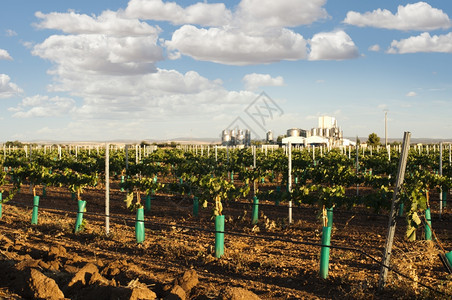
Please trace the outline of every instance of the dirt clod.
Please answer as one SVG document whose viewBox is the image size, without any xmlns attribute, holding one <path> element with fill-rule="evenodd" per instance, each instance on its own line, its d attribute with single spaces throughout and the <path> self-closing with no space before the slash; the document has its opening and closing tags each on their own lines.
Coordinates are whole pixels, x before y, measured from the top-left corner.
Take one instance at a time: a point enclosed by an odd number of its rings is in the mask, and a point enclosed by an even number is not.
<svg viewBox="0 0 452 300">
<path fill-rule="evenodd" d="M 167 300 L 185 300 L 187 295 L 186 294 L 186 293 L 182 287 L 178 285 L 174 285 L 172 289 L 171 289 L 169 293 L 164 299 Z"/>
<path fill-rule="evenodd" d="M 91 263 L 88 263 L 81 269 L 76 273 L 68 285 L 70 287 L 71 287 L 79 283 L 82 285 L 86 285 L 94 274 L 99 272 L 97 266 Z"/>
<path fill-rule="evenodd" d="M 175 285 L 179 285 L 186 293 L 189 293 L 193 287 L 194 287 L 199 283 L 198 276 L 197 272 L 194 270 L 188 270 L 180 277 L 175 280 Z"/>
<path fill-rule="evenodd" d="M 60 299 L 64 298 L 64 295 L 57 284 L 54 280 L 46 276 L 39 271 L 32 268 L 30 271 L 30 275 L 27 280 L 27 284 L 30 292 L 30 296 L 36 299 Z"/>
<path fill-rule="evenodd" d="M 237 287 L 226 287 L 221 290 L 218 299 L 221 300 L 258 300 L 260 299 L 257 295 L 250 291 L 243 288 Z"/>
</svg>

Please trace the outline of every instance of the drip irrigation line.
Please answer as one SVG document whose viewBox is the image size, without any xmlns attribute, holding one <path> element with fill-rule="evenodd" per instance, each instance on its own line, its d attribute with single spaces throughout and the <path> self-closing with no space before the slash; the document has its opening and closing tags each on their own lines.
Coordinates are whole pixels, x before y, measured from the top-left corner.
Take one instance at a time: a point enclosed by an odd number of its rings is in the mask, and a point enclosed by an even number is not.
<svg viewBox="0 0 452 300">
<path fill-rule="evenodd" d="M 335 213 L 340 213 L 352 215 L 361 215 L 368 216 L 383 217 L 387 218 L 388 216 L 389 215 L 360 212 L 355 212 L 343 210 L 339 210 L 335 209 Z M 254 206 L 255 205 L 263 207 L 283 208 L 285 209 L 288 208 L 284 205 L 267 204 L 263 203 L 257 203 L 259 204 L 252 203 L 232 202 L 227 202 L 230 203 L 246 205 L 250 205 Z M 318 208 L 314 207 L 308 207 L 294 206 L 291 208 L 295 209 L 306 210 L 314 210 Z M 264 200 L 266 199 L 261 199 Z"/>
<path fill-rule="evenodd" d="M 186 225 L 170 224 L 163 223 L 146 220 L 140 220 L 109 215 L 108 217 L 115 219 L 121 219 L 125 221 L 138 222 L 142 222 L 146 224 L 157 226 L 163 226 L 163 227 L 188 229 L 198 231 L 212 233 L 216 233 L 248 238 L 272 241 L 276 241 L 296 244 L 323 248 L 324 247 L 340 250 L 354 252 L 368 258 L 375 263 L 402 277 L 418 284 L 438 294 L 446 296 L 452 296 L 429 286 L 402 273 L 390 266 L 386 265 L 371 255 L 361 249 L 343 246 L 327 245 L 316 243 L 296 240 L 271 236 L 260 236 L 228 231 L 221 231 L 204 228 L 189 226 Z M 103 213 L 85 212 L 83 214 L 94 215 L 101 217 L 107 217 Z M 59 209 L 44 207 L 39 207 L 43 210 L 53 210 L 67 213 L 68 212 Z M 29 207 L 29 205 L 11 201 L 14 204 L 22 206 Z M 76 214 L 78 212 L 70 212 Z"/>
</svg>

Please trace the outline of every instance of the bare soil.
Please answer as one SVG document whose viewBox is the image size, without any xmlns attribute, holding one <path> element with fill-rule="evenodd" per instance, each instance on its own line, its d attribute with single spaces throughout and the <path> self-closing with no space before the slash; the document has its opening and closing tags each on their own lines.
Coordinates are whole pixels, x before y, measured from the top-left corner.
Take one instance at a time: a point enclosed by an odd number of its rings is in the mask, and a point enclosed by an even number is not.
<svg viewBox="0 0 452 300">
<path fill-rule="evenodd" d="M 417 231 L 419 241 L 409 242 L 404 240 L 405 218 L 399 218 L 391 262 L 393 267 L 414 280 L 409 280 L 390 271 L 387 286 L 382 292 L 377 289 L 380 267 L 378 263 L 356 251 L 331 249 L 328 279 L 321 279 L 319 275 L 319 260 L 322 228 L 319 207 L 302 205 L 293 209 L 294 223 L 289 226 L 287 219 L 287 206 L 283 203 L 278 207 L 267 201 L 260 201 L 259 225 L 251 225 L 251 201 L 245 199 L 224 204 L 225 230 L 236 234 L 225 234 L 225 254 L 219 259 L 214 256 L 214 225 L 211 208 L 200 209 L 199 217 L 193 217 L 191 201 L 188 197 L 160 194 L 152 200 L 151 211 L 145 214 L 146 240 L 137 245 L 135 235 L 135 214 L 125 208 L 125 195 L 113 182 L 110 197 L 110 235 L 105 235 L 105 191 L 100 187 L 85 190 L 81 197 L 87 201 L 84 228 L 80 233 L 74 233 L 77 204 L 66 189 L 49 187 L 45 197 L 40 197 L 38 225 L 30 225 L 33 196 L 28 186 L 23 186 L 20 193 L 11 201 L 3 205 L 3 215 L 0 221 L 0 299 L 40 298 L 95 299 L 145 299 L 153 297 L 171 299 L 283 299 L 386 299 L 390 298 L 409 299 L 417 298 L 436 299 L 448 299 L 452 293 L 452 276 L 448 274 L 437 256 L 441 250 L 438 244 L 423 240 L 423 227 Z M 335 209 L 331 245 L 359 249 L 379 261 L 384 247 L 388 221 L 386 215 L 376 215 L 362 207 L 351 210 Z M 452 211 L 449 204 L 439 221 L 437 195 L 432 195 L 432 224 L 437 237 L 446 251 L 452 251 Z M 423 288 L 421 284 L 428 285 L 442 294 Z"/>
</svg>

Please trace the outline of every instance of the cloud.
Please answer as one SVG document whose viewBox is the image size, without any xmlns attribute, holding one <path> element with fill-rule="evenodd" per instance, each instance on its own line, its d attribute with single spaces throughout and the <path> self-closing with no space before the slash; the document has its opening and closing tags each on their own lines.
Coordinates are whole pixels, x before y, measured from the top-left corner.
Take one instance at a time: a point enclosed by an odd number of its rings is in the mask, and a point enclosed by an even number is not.
<svg viewBox="0 0 452 300">
<path fill-rule="evenodd" d="M 380 46 L 377 44 L 371 46 L 367 49 L 370 51 L 379 52 L 380 50 Z"/>
<path fill-rule="evenodd" d="M 361 27 L 365 27 L 367 26 L 379 28 L 402 30 L 411 30 L 426 31 L 440 29 L 446 29 L 451 27 L 451 22 L 447 14 L 441 10 L 431 7 L 427 2 L 417 2 L 419 3 L 408 4 L 405 6 L 399 5 L 396 14 L 392 14 L 388 9 L 378 9 L 371 12 L 367 12 L 363 14 L 357 12 L 351 11 L 347 13 L 344 23 Z"/>
<path fill-rule="evenodd" d="M 429 52 L 452 53 L 452 32 L 445 35 L 437 35 L 431 36 L 426 32 L 417 36 L 413 36 L 409 38 L 398 41 L 392 41 L 391 45 L 387 52 L 395 54 L 396 53 L 403 54 L 408 53 Z"/>
<path fill-rule="evenodd" d="M 40 99 L 40 102 L 32 106 L 29 99 L 9 111 L 15 111 L 15 117 L 44 116 L 67 113 L 77 120 L 92 125 L 96 119 L 109 120 L 116 124 L 125 120 L 158 120 L 163 121 L 179 116 L 198 120 L 201 115 L 218 115 L 242 111 L 257 95 L 248 91 L 235 92 L 226 90 L 220 80 L 210 80 L 193 71 L 182 74 L 174 70 L 157 69 L 154 64 L 163 59 L 162 48 L 157 45 L 159 30 L 135 19 L 126 19 L 125 12 L 104 12 L 98 17 L 77 14 L 73 12 L 64 13 L 36 14 L 41 20 L 36 27 L 60 30 L 68 34 L 50 36 L 42 42 L 34 46 L 32 53 L 53 63 L 54 67 L 47 72 L 53 76 L 54 82 L 47 87 L 50 92 L 68 92 L 71 96 L 83 98 L 83 103 L 77 106 L 73 103 L 59 99 Z M 51 105 L 57 107 L 46 114 L 45 109 Z M 255 54 L 249 49 L 250 55 Z"/>
<path fill-rule="evenodd" d="M 275 27 L 279 28 L 284 27 L 293 27 L 311 24 L 319 19 L 323 19 L 329 17 L 326 11 L 323 7 L 327 0 L 313 0 L 309 1 L 301 0 L 284 1 L 264 0 L 242 0 L 239 4 L 235 16 L 235 21 L 243 27 L 256 28 L 267 27 L 265 28 Z"/>
<path fill-rule="evenodd" d="M 218 28 L 200 29 L 191 25 L 185 25 L 174 32 L 171 40 L 165 42 L 165 46 L 171 51 L 180 52 L 197 60 L 217 62 L 218 63 L 234 65 L 244 65 L 268 63 L 284 60 L 296 60 L 306 58 L 306 41 L 302 36 L 288 29 L 276 29 L 264 31 L 255 34 L 231 28 Z"/>
<path fill-rule="evenodd" d="M 280 2 L 276 2 L 271 0 L 241 0 L 234 12 L 227 9 L 223 3 L 210 3 L 200 2 L 183 8 L 175 2 L 164 2 L 160 0 L 130 0 L 125 11 L 125 15 L 132 18 L 136 18 L 148 20 L 167 21 L 177 25 L 186 24 L 221 27 L 222 26 L 229 26 L 245 28 L 293 27 L 303 25 L 310 24 L 320 19 L 328 17 L 327 12 L 323 7 L 327 0 L 313 0 L 309 1 L 301 0 L 296 0 Z"/>
<path fill-rule="evenodd" d="M 417 93 L 413 91 L 411 91 L 407 93 L 406 96 L 409 97 L 413 97 L 417 96 Z"/>
<path fill-rule="evenodd" d="M 142 74 L 151 72 L 155 72 L 154 62 L 162 59 L 162 53 L 161 48 L 156 45 L 156 37 L 151 35 L 144 37 L 118 37 L 103 35 L 90 35 L 82 34 L 80 35 L 54 35 L 49 37 L 42 43 L 35 46 L 32 52 L 32 54 L 51 61 L 57 64 L 56 69 L 51 73 L 57 73 L 62 76 L 75 73 L 90 73 L 116 75 L 133 74 Z"/>
<path fill-rule="evenodd" d="M 309 42 L 311 49 L 308 60 L 341 60 L 357 58 L 359 54 L 358 50 L 351 38 L 344 31 L 340 30 L 338 31 L 330 32 L 326 32 L 315 34 Z"/>
<path fill-rule="evenodd" d="M 199 2 L 184 8 L 174 2 L 164 2 L 160 0 L 130 0 L 124 14 L 131 18 L 136 18 L 148 20 L 163 21 L 168 21 L 174 24 L 196 24 L 208 26 L 220 26 L 228 24 L 232 17 L 232 13 L 227 9 L 223 3 L 218 3 L 212 4 Z"/>
<path fill-rule="evenodd" d="M 284 85 L 284 81 L 283 77 L 279 76 L 274 78 L 270 76 L 272 75 L 267 74 L 263 74 L 251 73 L 253 74 L 248 74 L 244 76 L 243 81 L 247 90 L 255 90 L 259 88 L 259 87 L 268 86 L 282 86 Z"/>
<path fill-rule="evenodd" d="M 66 114 L 70 112 L 74 109 L 75 105 L 75 101 L 73 99 L 61 97 L 56 97 L 50 98 L 47 96 L 36 95 L 36 96 L 24 98 L 20 104 L 16 107 L 12 107 L 7 110 L 14 112 L 13 117 L 18 118 L 45 117 L 58 117 L 62 115 Z"/>
<path fill-rule="evenodd" d="M 20 88 L 15 84 L 11 82 L 10 83 L 10 78 L 8 75 L 4 74 L 0 74 L 0 99 L 10 98 L 10 97 L 23 93 L 23 90 Z"/>
<path fill-rule="evenodd" d="M 14 30 L 9 29 L 5 30 L 6 32 L 6 36 L 10 37 L 13 36 L 17 36 L 17 34 Z"/>
<path fill-rule="evenodd" d="M 287 60 L 299 60 L 307 58 L 307 43 L 303 36 L 287 28 L 310 24 L 321 19 L 329 17 L 324 7 L 326 0 L 298 0 L 278 2 L 267 0 L 241 0 L 234 11 L 229 11 L 222 6 L 213 12 L 224 17 L 216 17 L 217 22 L 185 21 L 189 17 L 188 8 L 183 8 L 172 2 L 163 2 L 159 0 L 146 1 L 142 0 L 132 0 L 125 12 L 128 15 L 139 17 L 143 16 L 151 19 L 168 20 L 176 24 L 185 24 L 174 32 L 171 39 L 164 42 L 168 50 L 170 59 L 176 59 L 184 55 L 189 56 L 197 60 L 214 62 L 231 65 L 243 65 L 264 64 Z M 205 28 L 201 28 L 185 23 L 209 25 Z M 199 9 L 204 8 L 209 4 L 203 3 L 198 3 Z"/>
<path fill-rule="evenodd" d="M 40 12 L 36 12 L 35 16 L 42 20 L 38 23 L 34 24 L 38 29 L 51 29 L 60 30 L 66 33 L 75 34 L 103 34 L 111 36 L 123 37 L 146 36 L 150 35 L 155 37 L 160 31 L 160 29 L 149 25 L 145 22 L 141 22 L 137 19 L 131 19 L 125 18 L 116 12 L 109 11 L 107 10 L 97 17 L 83 14 L 78 14 L 72 11 L 65 13 L 60 13 L 54 12 L 47 14 Z"/>
<path fill-rule="evenodd" d="M 12 58 L 9 53 L 5 50 L 4 49 L 0 49 L 0 60 L 12 60 Z"/>
<path fill-rule="evenodd" d="M 44 14 L 37 11 L 36 16 L 41 19 L 40 23 L 35 24 L 35 27 L 60 30 L 70 35 L 52 35 L 43 42 L 34 46 L 32 54 L 48 60 L 57 65 L 50 73 L 57 74 L 62 78 L 70 77 L 74 74 L 87 73 L 116 75 L 135 74 L 143 74 L 156 71 L 154 63 L 163 59 L 162 48 L 157 45 L 158 36 L 160 29 L 134 19 L 125 19 L 115 12 L 105 11 L 98 17 L 77 14 L 73 12 L 63 13 L 54 13 Z"/>
</svg>

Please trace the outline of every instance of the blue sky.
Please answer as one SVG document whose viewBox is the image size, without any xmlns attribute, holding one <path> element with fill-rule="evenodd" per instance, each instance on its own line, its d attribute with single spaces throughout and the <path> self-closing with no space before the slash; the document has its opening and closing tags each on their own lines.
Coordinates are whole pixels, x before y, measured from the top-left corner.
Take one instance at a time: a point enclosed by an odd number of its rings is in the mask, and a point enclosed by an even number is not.
<svg viewBox="0 0 452 300">
<path fill-rule="evenodd" d="M 334 116 L 346 136 L 367 136 L 373 132 L 384 138 L 384 112 L 388 111 L 388 137 L 401 139 L 404 131 L 411 131 L 413 137 L 451 139 L 452 135 L 452 20 L 452 4 L 448 1 L 351 1 L 302 0 L 282 1 L 258 0 L 226 1 L 176 1 L 148 0 L 110 1 L 2 0 L 0 13 L 0 141 L 17 140 L 69 140 L 157 139 L 218 137 L 223 129 L 234 126 L 249 127 L 257 137 L 263 137 L 267 129 L 278 135 L 293 127 L 308 129 L 317 126 L 317 117 L 324 115 Z"/>
</svg>

